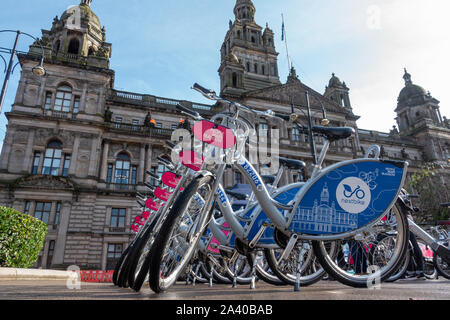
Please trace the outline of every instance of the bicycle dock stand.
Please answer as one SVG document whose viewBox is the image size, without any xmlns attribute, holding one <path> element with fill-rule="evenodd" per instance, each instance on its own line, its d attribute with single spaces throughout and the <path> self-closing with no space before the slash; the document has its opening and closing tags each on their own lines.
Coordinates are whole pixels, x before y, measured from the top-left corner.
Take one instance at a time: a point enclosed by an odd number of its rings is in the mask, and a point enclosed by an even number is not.
<svg viewBox="0 0 450 320">
<path fill-rule="evenodd" d="M 307 253 L 310 248 L 310 246 L 308 243 L 304 243 L 301 250 L 299 254 L 297 267 L 296 274 L 296 279 L 294 287 L 294 292 L 299 292 L 300 290 L 300 284 L 301 270 L 303 262 L 304 255 Z"/>
</svg>

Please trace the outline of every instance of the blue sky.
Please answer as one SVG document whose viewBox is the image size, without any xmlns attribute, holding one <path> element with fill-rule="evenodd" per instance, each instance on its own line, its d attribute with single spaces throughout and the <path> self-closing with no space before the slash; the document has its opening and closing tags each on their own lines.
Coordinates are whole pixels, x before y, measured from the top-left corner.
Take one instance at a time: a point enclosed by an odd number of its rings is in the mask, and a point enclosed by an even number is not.
<svg viewBox="0 0 450 320">
<path fill-rule="evenodd" d="M 256 22 L 263 27 L 267 22 L 276 35 L 276 48 L 279 53 L 280 80 L 285 83 L 288 73 L 285 45 L 281 40 L 281 13 L 284 14 L 290 56 L 301 81 L 319 92 L 323 92 L 333 72 L 351 88 L 350 95 L 354 113 L 361 116 L 358 124 L 360 128 L 382 131 L 389 131 L 394 124 L 396 100 L 404 84 L 402 77 L 405 66 L 411 74 L 413 82 L 422 86 L 441 102 L 441 113 L 449 117 L 450 93 L 447 82 L 450 71 L 450 39 L 448 35 L 450 4 L 449 0 L 343 0 L 339 1 L 311 0 L 253 0 L 256 7 Z M 107 30 L 107 41 L 113 43 L 111 67 L 116 73 L 116 89 L 186 100 L 210 103 L 189 88 L 195 82 L 219 91 L 219 79 L 217 71 L 220 65 L 220 50 L 230 19 L 234 19 L 233 8 L 236 0 L 168 0 L 164 1 L 146 0 L 93 0 L 91 7 Z M 36 36 L 41 36 L 40 29 L 50 29 L 54 16 L 59 16 L 71 5 L 78 4 L 79 0 L 2 0 L 2 9 L 0 13 L 0 29 L 18 29 Z M 5 112 L 9 111 L 14 98 L 20 72 L 18 67 L 11 79 L 0 119 L 0 140 L 2 145 L 6 124 Z M 14 35 L 0 34 L 0 46 L 9 47 L 13 45 Z M 23 37 L 18 48 L 26 51 L 32 40 Z"/>
</svg>

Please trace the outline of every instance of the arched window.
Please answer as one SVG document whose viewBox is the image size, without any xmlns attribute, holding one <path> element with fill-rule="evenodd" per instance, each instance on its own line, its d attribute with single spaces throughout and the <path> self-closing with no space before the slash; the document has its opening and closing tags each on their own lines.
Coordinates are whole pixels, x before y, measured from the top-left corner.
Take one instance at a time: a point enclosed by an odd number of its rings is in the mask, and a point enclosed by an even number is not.
<svg viewBox="0 0 450 320">
<path fill-rule="evenodd" d="M 79 55 L 79 50 L 80 44 L 79 40 L 75 38 L 72 38 L 69 43 L 68 52 L 68 53 L 73 54 Z"/>
<path fill-rule="evenodd" d="M 118 155 L 116 160 L 115 173 L 115 183 L 118 184 L 129 184 L 130 178 L 130 166 L 131 168 L 130 158 L 128 154 L 124 152 L 123 152 L 119 154 Z"/>
<path fill-rule="evenodd" d="M 42 174 L 47 175 L 58 176 L 60 168 L 62 156 L 62 143 L 56 140 L 52 140 L 54 141 L 49 142 L 45 151 L 45 154 Z"/>
<path fill-rule="evenodd" d="M 250 72 L 250 63 L 248 62 L 246 63 L 247 71 L 248 72 Z"/>
<path fill-rule="evenodd" d="M 258 71 L 258 64 L 255 63 L 254 66 L 254 71 L 257 75 Z"/>
<path fill-rule="evenodd" d="M 70 112 L 71 103 L 72 99 L 72 89 L 70 86 L 66 85 L 61 85 L 61 86 L 57 88 L 56 97 L 54 105 L 54 110 L 57 111 Z"/>
<path fill-rule="evenodd" d="M 234 73 L 232 75 L 232 86 L 236 88 L 237 86 L 237 75 L 238 74 Z"/>
</svg>

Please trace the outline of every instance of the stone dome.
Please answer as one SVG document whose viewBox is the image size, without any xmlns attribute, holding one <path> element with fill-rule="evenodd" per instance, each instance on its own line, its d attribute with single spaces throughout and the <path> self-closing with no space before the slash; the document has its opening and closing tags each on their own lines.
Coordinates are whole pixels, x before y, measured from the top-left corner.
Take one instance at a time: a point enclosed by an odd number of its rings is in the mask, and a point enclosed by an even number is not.
<svg viewBox="0 0 450 320">
<path fill-rule="evenodd" d="M 405 86 L 400 92 L 398 99 L 398 106 L 412 106 L 422 104 L 427 96 L 428 95 L 425 89 L 418 85 L 413 84 L 411 79 L 411 75 L 405 69 L 405 73 L 403 77 L 405 81 Z"/>
<path fill-rule="evenodd" d="M 65 11 L 63 13 L 60 20 L 64 22 L 64 24 L 66 24 L 68 19 L 78 12 L 80 13 L 80 17 L 81 23 L 85 22 L 90 25 L 93 25 L 99 29 L 101 29 L 101 24 L 99 19 L 95 13 L 91 9 L 89 4 L 82 2 L 81 4 L 72 6 L 70 7 Z"/>
<path fill-rule="evenodd" d="M 330 79 L 328 87 L 342 87 L 343 85 L 343 84 L 339 78 L 333 73 L 332 76 L 332 78 Z"/>
</svg>

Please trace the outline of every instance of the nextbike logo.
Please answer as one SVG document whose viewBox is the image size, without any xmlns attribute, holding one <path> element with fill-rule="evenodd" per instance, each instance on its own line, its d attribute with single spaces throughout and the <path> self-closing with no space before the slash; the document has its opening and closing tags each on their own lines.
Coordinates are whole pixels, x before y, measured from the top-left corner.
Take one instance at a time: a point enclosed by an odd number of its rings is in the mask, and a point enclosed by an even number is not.
<svg viewBox="0 0 450 320">
<path fill-rule="evenodd" d="M 336 190 L 336 198 L 341 208 L 350 213 L 358 214 L 362 212 L 369 206 L 371 198 L 371 191 L 369 187 L 362 179 L 355 177 L 348 177 L 340 182 Z"/>
<path fill-rule="evenodd" d="M 261 182 L 259 179 L 257 175 L 252 168 L 250 164 L 246 161 L 241 165 L 242 169 L 243 167 L 247 173 L 248 173 L 257 188 L 260 184 L 261 186 Z"/>
</svg>

